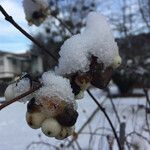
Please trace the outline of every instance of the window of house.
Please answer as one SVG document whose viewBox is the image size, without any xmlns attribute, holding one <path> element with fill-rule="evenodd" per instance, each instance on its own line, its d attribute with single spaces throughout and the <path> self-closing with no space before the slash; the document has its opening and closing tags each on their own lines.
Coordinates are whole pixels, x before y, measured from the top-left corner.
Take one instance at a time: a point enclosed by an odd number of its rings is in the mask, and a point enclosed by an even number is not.
<svg viewBox="0 0 150 150">
<path fill-rule="evenodd" d="M 13 65 L 17 65 L 17 63 L 16 59 L 13 59 L 12 61 Z"/>
<path fill-rule="evenodd" d="M 0 59 L 0 65 L 3 65 L 4 64 L 3 59 Z"/>
</svg>

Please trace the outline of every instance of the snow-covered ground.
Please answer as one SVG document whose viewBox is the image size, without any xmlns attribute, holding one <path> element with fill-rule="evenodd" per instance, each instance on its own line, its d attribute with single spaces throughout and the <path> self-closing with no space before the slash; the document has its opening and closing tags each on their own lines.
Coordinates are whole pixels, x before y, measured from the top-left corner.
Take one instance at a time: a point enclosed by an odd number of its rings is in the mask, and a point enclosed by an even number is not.
<svg viewBox="0 0 150 150">
<path fill-rule="evenodd" d="M 32 142 L 41 141 L 47 142 L 56 146 L 58 146 L 65 141 L 66 145 L 69 140 L 59 141 L 52 138 L 49 138 L 43 135 L 40 129 L 36 130 L 31 129 L 26 123 L 25 118 L 26 108 L 26 104 L 21 103 L 17 102 L 0 111 L 0 150 L 22 150 L 26 149 L 26 146 Z M 144 136 L 150 141 L 150 135 L 143 129 L 146 129 L 145 116 L 145 112 L 141 105 L 145 105 L 145 98 L 130 98 L 126 99 L 120 98 L 113 100 L 117 109 L 121 122 L 126 122 L 126 134 L 131 133 L 129 132 L 135 131 Z M 87 125 L 79 136 L 77 141 L 80 146 L 83 150 L 107 150 L 108 148 L 106 137 L 108 134 L 113 136 L 113 133 L 108 129 L 111 129 L 107 121 L 103 115 L 101 111 L 98 111 L 92 121 Z M 96 105 L 88 95 L 89 94 L 85 93 L 85 98 L 78 101 L 78 107 L 79 117 L 76 126 L 77 132 L 85 122 L 92 112 L 96 109 Z M 105 94 L 101 91 L 97 89 L 95 91 L 93 88 L 92 92 L 103 105 L 110 117 L 117 131 L 119 131 L 119 124 L 117 120 L 111 104 L 109 99 L 105 99 Z M 149 150 L 150 146 L 145 140 L 145 142 L 141 139 L 137 138 L 137 143 L 141 142 L 143 150 Z M 39 145 L 35 147 L 35 145 L 29 148 L 29 150 L 46 150 L 49 148 Z M 114 146 L 114 150 L 118 149 L 115 141 Z M 92 136 L 88 134 L 89 132 L 94 133 L 96 134 Z M 38 134 L 41 134 L 41 140 L 39 139 Z M 73 145 L 75 145 L 75 149 L 77 149 L 77 143 Z M 144 149 L 144 145 L 146 145 L 148 149 Z M 103 135 L 105 136 L 99 136 L 99 134 Z M 129 141 L 132 138 L 128 138 Z M 73 149 L 71 146 L 69 149 Z M 141 107 L 136 107 L 139 105 Z M 150 121 L 150 116 L 148 118 Z M 71 138 L 68 139 L 71 140 Z"/>
</svg>

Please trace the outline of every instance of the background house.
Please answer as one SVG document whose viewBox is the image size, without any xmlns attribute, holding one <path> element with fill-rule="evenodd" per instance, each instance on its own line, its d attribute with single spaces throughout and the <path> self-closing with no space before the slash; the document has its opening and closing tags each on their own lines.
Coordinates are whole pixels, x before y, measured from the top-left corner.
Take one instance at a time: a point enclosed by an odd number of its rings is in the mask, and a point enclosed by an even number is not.
<svg viewBox="0 0 150 150">
<path fill-rule="evenodd" d="M 37 75 L 42 73 L 43 71 L 43 62 L 41 56 L 33 54 L 30 52 L 23 53 L 21 54 L 17 54 L 6 52 L 0 51 L 0 96 L 3 96 L 5 90 L 9 83 L 10 82 L 17 76 L 22 74 L 24 72 L 30 73 L 34 75 L 35 74 Z"/>
<path fill-rule="evenodd" d="M 43 62 L 41 57 L 37 55 L 31 54 L 33 53 L 28 52 L 21 54 L 17 54 L 11 53 L 0 51 L 0 80 L 3 81 L 8 81 L 13 79 L 16 75 L 20 75 L 22 72 L 26 72 L 34 74 L 41 73 L 43 72 Z"/>
</svg>

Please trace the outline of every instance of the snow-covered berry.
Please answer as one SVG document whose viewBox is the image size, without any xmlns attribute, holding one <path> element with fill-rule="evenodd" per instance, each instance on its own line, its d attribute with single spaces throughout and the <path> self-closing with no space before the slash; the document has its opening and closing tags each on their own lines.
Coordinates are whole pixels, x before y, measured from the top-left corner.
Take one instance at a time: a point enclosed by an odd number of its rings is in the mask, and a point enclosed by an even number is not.
<svg viewBox="0 0 150 150">
<path fill-rule="evenodd" d="M 31 113 L 27 112 L 26 115 L 26 120 L 28 124 L 31 128 L 36 129 L 40 128 L 43 122 L 46 118 L 45 114 L 44 114 L 40 112 L 35 112 Z"/>
<path fill-rule="evenodd" d="M 48 0 L 23 0 L 23 4 L 24 10 L 26 17 L 27 22 L 28 20 L 29 25 L 35 24 L 33 25 L 39 26 L 46 18 L 50 13 Z"/>
<path fill-rule="evenodd" d="M 58 121 L 52 118 L 49 118 L 47 119 L 42 123 L 42 128 L 41 126 L 42 131 L 46 136 L 50 137 L 54 137 L 58 136 L 61 131 L 62 128 L 61 125 L 57 122 Z"/>
<path fill-rule="evenodd" d="M 4 95 L 6 100 L 8 101 L 26 92 L 30 90 L 30 83 L 29 79 L 21 79 L 17 81 L 15 82 L 17 83 L 13 83 L 9 85 L 8 86 L 5 91 Z M 30 100 L 33 96 L 33 94 L 29 94 L 29 95 L 25 97 L 20 99 L 19 102 L 26 102 Z"/>
<path fill-rule="evenodd" d="M 51 71 L 44 73 L 42 76 L 41 81 L 43 84 L 43 86 L 36 92 L 35 97 L 38 104 L 42 105 L 43 109 L 44 107 L 43 111 L 51 117 L 54 117 L 58 115 L 56 114 L 61 114 L 64 110 L 64 108 L 68 107 L 68 105 L 73 107 L 73 109 L 77 110 L 77 105 L 75 100 L 74 99 L 74 95 L 72 91 L 71 84 L 70 86 L 70 82 L 68 79 L 64 78 L 61 76 L 57 75 L 53 72 L 49 72 Z"/>
<path fill-rule="evenodd" d="M 7 102 L 8 101 L 12 99 L 15 98 L 15 91 L 14 93 L 15 84 L 12 84 L 8 85 L 8 86 L 5 91 L 4 96 Z"/>
<path fill-rule="evenodd" d="M 116 57 L 116 53 L 117 55 L 119 54 L 118 49 L 117 43 L 116 43 L 114 38 L 110 27 L 107 21 L 107 18 L 97 12 L 90 12 L 87 17 L 86 22 L 86 26 L 83 32 L 79 33 L 81 34 L 74 35 L 65 41 L 61 48 L 59 53 L 60 55 L 58 66 L 55 69 L 56 73 L 62 75 L 67 75 L 79 72 L 84 73 L 88 72 L 90 70 L 91 58 L 92 56 L 97 57 L 97 63 L 102 63 L 104 66 L 104 68 L 110 67 L 113 63 L 113 67 L 115 68 L 120 64 L 120 60 L 119 61 Z"/>
</svg>

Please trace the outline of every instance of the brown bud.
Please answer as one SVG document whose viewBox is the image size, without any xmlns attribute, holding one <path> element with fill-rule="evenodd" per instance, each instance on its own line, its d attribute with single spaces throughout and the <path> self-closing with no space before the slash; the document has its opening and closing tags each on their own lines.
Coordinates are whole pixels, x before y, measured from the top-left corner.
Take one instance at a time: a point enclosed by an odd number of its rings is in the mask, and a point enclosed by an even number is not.
<svg viewBox="0 0 150 150">
<path fill-rule="evenodd" d="M 74 125 L 75 124 L 78 117 L 78 112 L 71 107 L 65 107 L 62 113 L 57 115 L 56 117 L 55 117 L 58 122 L 63 126 L 70 127 Z"/>
<path fill-rule="evenodd" d="M 41 106 L 36 104 L 36 102 L 34 101 L 36 101 L 34 97 L 28 102 L 27 107 L 27 112 L 31 113 L 36 112 L 40 112 L 41 110 Z"/>
</svg>

